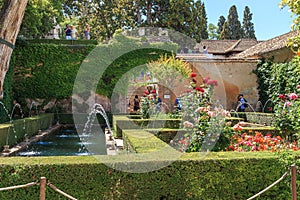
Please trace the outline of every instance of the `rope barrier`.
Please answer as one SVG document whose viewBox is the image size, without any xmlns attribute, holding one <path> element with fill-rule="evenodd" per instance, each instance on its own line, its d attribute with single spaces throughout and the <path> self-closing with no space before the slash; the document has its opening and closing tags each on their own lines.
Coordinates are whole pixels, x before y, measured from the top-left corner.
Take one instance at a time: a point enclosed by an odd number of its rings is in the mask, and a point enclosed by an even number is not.
<svg viewBox="0 0 300 200">
<path fill-rule="evenodd" d="M 4 44 L 13 49 L 16 48 L 14 47 L 16 46 L 2 38 L 0 38 L 0 43 Z"/>
<path fill-rule="evenodd" d="M 52 184 L 51 184 L 49 181 L 47 185 L 50 187 L 50 188 L 64 196 L 72 200 L 77 200 L 77 199 L 66 193 L 62 191 L 57 188 Z"/>
<path fill-rule="evenodd" d="M 289 170 L 283 174 L 280 178 L 270 185 L 263 190 L 251 197 L 246 200 L 251 200 L 257 197 L 268 190 L 274 186 L 282 180 L 289 174 L 290 170 Z"/>
<path fill-rule="evenodd" d="M 2 188 L 0 188 L 0 191 L 10 190 L 15 189 L 29 187 L 36 185 L 38 185 L 38 183 L 36 182 L 31 182 L 33 183 L 28 183 L 23 185 L 13 186 Z"/>
</svg>

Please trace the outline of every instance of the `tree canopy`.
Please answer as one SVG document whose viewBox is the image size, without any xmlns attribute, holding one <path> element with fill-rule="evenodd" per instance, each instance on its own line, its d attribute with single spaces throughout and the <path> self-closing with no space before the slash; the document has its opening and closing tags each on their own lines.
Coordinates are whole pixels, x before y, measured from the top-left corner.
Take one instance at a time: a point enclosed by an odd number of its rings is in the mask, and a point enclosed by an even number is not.
<svg viewBox="0 0 300 200">
<path fill-rule="evenodd" d="M 63 21 L 62 2 L 63 4 L 64 0 L 58 0 L 54 1 L 48 0 L 29 0 L 27 5 L 22 23 L 19 35 L 29 38 L 43 37 L 48 34 L 51 29 L 56 25 Z"/>
</svg>

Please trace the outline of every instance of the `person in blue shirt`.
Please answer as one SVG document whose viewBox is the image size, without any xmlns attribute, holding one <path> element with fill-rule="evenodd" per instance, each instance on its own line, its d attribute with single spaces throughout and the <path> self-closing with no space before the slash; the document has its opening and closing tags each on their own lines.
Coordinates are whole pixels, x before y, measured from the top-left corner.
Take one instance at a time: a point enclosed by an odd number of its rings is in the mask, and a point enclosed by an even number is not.
<svg viewBox="0 0 300 200">
<path fill-rule="evenodd" d="M 181 110 L 181 104 L 180 99 L 178 96 L 175 101 L 175 105 L 177 110 Z"/>
<path fill-rule="evenodd" d="M 71 40 L 72 39 L 71 34 L 72 31 L 71 30 L 70 26 L 68 25 L 67 24 L 65 30 L 64 28 L 65 35 L 67 40 Z"/>
<path fill-rule="evenodd" d="M 243 94 L 239 94 L 237 99 L 238 101 L 238 112 L 245 112 L 245 108 L 248 107 L 248 104 L 246 99 L 245 99 Z"/>
</svg>

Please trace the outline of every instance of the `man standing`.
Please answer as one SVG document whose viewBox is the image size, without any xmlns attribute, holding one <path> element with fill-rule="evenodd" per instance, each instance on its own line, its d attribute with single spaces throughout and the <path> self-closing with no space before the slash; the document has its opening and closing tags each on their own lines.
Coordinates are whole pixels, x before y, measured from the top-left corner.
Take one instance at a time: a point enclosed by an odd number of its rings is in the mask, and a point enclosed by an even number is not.
<svg viewBox="0 0 300 200">
<path fill-rule="evenodd" d="M 66 25 L 66 28 L 64 29 L 65 35 L 67 40 L 71 40 L 72 39 L 71 34 L 71 29 L 69 25 Z"/>
</svg>

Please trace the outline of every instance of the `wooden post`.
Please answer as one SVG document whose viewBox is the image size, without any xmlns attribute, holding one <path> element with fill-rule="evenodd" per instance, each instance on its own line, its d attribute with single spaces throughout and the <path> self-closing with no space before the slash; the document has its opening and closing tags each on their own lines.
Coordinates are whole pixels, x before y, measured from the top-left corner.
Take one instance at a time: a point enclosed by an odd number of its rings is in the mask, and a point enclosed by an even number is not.
<svg viewBox="0 0 300 200">
<path fill-rule="evenodd" d="M 296 180 L 296 176 L 297 172 L 296 170 L 296 166 L 294 163 L 291 167 L 291 186 L 292 196 L 292 200 L 297 200 L 297 195 Z"/>
<path fill-rule="evenodd" d="M 46 198 L 46 178 L 45 177 L 41 177 L 40 180 L 40 200 L 45 200 Z"/>
</svg>

